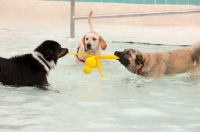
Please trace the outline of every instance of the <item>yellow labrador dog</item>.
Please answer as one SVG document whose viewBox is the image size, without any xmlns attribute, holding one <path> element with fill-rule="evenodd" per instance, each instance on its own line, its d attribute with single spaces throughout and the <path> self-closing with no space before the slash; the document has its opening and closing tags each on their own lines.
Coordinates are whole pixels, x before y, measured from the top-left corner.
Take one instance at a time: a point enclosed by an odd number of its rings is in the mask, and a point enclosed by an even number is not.
<svg viewBox="0 0 200 132">
<path fill-rule="evenodd" d="M 119 57 L 120 58 L 119 60 L 123 66 L 124 65 L 130 72 L 143 76 L 148 77 L 161 77 L 165 75 L 169 75 L 187 72 L 191 73 L 191 74 L 196 76 L 200 75 L 200 63 L 198 63 L 200 60 L 200 42 L 198 42 L 191 47 L 193 48 L 178 49 L 173 51 L 165 52 L 144 53 L 141 52 L 135 49 L 125 49 L 125 50 L 121 52 L 119 51 L 115 51 L 115 55 Z"/>
<path fill-rule="evenodd" d="M 91 20 L 93 11 L 91 11 L 88 16 L 88 21 L 90 28 L 90 32 L 89 32 L 83 36 L 82 40 L 78 43 L 77 53 L 93 55 L 100 55 L 102 49 L 105 50 L 107 46 L 106 42 L 98 33 L 94 31 L 93 27 L 92 22 Z M 77 54 L 76 58 L 76 62 L 85 62 L 85 61 L 87 57 L 82 56 L 78 56 Z"/>
</svg>

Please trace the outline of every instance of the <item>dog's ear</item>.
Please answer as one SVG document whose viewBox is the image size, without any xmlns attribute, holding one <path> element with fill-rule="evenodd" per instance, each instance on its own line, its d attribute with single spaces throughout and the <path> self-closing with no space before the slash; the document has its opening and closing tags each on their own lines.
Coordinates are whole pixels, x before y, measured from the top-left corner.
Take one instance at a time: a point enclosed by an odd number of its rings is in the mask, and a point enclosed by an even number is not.
<svg viewBox="0 0 200 132">
<path fill-rule="evenodd" d="M 48 48 L 45 52 L 44 54 L 44 58 L 47 58 L 54 53 L 53 52 L 52 50 Z"/>
<path fill-rule="evenodd" d="M 106 41 L 100 36 L 99 40 L 100 39 L 101 48 L 104 50 L 106 49 L 107 45 Z"/>
<path fill-rule="evenodd" d="M 135 63 L 139 65 L 140 64 L 144 65 L 144 63 L 142 55 L 138 55 L 138 53 L 136 56 Z"/>
<path fill-rule="evenodd" d="M 85 46 L 85 36 L 87 35 L 84 35 L 82 39 L 82 42 Z"/>
</svg>

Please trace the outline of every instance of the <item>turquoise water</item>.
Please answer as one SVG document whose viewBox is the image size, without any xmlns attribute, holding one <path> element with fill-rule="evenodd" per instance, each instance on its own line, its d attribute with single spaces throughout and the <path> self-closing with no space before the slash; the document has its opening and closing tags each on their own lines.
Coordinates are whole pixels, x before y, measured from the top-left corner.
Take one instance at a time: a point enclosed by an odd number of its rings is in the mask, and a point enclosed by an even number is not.
<svg viewBox="0 0 200 132">
<path fill-rule="evenodd" d="M 68 55 L 58 61 L 58 65 L 54 70 L 50 72 L 49 81 L 51 84 L 50 89 L 61 91 L 57 93 L 50 91 L 44 91 L 31 87 L 14 88 L 10 87 L 0 86 L 0 131 L 39 131 L 65 131 L 69 132 L 92 131 L 107 131 L 120 132 L 145 131 L 162 132 L 160 131 L 199 132 L 200 128 L 200 78 L 192 78 L 187 73 L 164 77 L 160 79 L 149 79 L 132 74 L 125 69 L 119 62 L 114 60 L 110 61 L 102 61 L 103 71 L 104 75 L 112 76 L 112 78 L 101 78 L 95 68 L 91 74 L 85 75 L 82 71 L 84 64 L 74 64 L 74 55 Z M 52 39 L 58 41 L 63 47 L 67 47 L 71 51 L 76 51 L 76 47 L 79 40 L 88 30 L 88 27 L 76 26 L 76 39 L 67 38 L 69 35 L 68 25 L 60 24 L 25 23 L 21 22 L 0 23 L 0 56 L 9 57 L 18 54 L 28 53 L 32 52 L 34 48 L 47 39 Z M 153 36 L 152 32 L 157 31 L 163 31 L 158 33 L 154 33 L 160 42 L 166 43 L 165 38 L 160 37 L 166 30 L 154 27 L 155 28 L 125 27 L 127 28 L 115 27 L 100 27 L 96 26 L 96 28 L 108 41 L 108 48 L 102 54 L 113 54 L 115 50 L 122 50 L 125 48 L 135 48 L 143 52 L 166 51 L 184 47 L 169 45 L 152 45 L 138 44 L 116 43 L 112 42 L 116 38 L 124 41 L 130 32 L 126 34 L 122 31 L 130 29 L 143 30 L 143 39 L 155 41 L 151 36 Z M 167 31 L 174 31 L 173 34 L 180 34 L 184 28 L 167 28 Z M 136 33 L 133 37 L 138 43 L 141 35 Z M 176 36 L 171 37 L 174 42 L 183 39 Z M 187 32 L 194 29 L 188 28 Z M 190 37 L 189 41 L 195 39 Z M 123 29 L 118 32 L 118 28 Z M 151 34 L 149 37 L 147 34 Z"/>
</svg>

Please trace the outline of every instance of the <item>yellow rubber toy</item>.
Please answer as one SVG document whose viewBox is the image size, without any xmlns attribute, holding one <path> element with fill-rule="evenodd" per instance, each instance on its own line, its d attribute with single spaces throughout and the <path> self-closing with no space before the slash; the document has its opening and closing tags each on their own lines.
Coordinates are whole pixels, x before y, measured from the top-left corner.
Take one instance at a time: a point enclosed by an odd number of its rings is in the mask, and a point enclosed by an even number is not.
<svg viewBox="0 0 200 132">
<path fill-rule="evenodd" d="M 85 66 L 83 70 L 84 73 L 87 74 L 91 73 L 92 72 L 92 68 L 88 66 Z"/>
<path fill-rule="evenodd" d="M 85 62 L 86 66 L 90 66 L 88 67 L 94 68 L 95 67 L 97 63 L 95 57 L 88 57 Z"/>
<path fill-rule="evenodd" d="M 92 68 L 97 67 L 101 77 L 106 77 L 104 76 L 103 76 L 102 72 L 102 68 L 101 64 L 100 59 L 110 59 L 108 60 L 113 59 L 118 59 L 120 58 L 114 55 L 105 55 L 93 56 L 86 54 L 79 54 L 75 52 L 69 52 L 68 54 L 76 55 L 80 56 L 84 56 L 88 57 L 85 62 L 85 67 L 83 68 L 83 72 L 86 74 L 90 74 L 92 72 Z"/>
</svg>

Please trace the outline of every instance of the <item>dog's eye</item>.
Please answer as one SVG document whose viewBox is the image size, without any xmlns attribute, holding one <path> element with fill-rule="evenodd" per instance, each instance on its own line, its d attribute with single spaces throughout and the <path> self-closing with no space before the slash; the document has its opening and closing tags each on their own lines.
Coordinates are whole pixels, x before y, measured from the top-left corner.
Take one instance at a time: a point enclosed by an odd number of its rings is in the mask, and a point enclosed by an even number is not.
<svg viewBox="0 0 200 132">
<path fill-rule="evenodd" d="M 88 40 L 88 38 L 85 39 Z"/>
<path fill-rule="evenodd" d="M 50 54 L 55 54 L 55 52 L 54 51 L 50 51 Z"/>
<path fill-rule="evenodd" d="M 94 38 L 93 37 L 93 41 L 96 41 L 98 39 Z"/>
<path fill-rule="evenodd" d="M 127 54 L 130 55 L 131 53 L 131 51 L 127 51 Z"/>
</svg>

